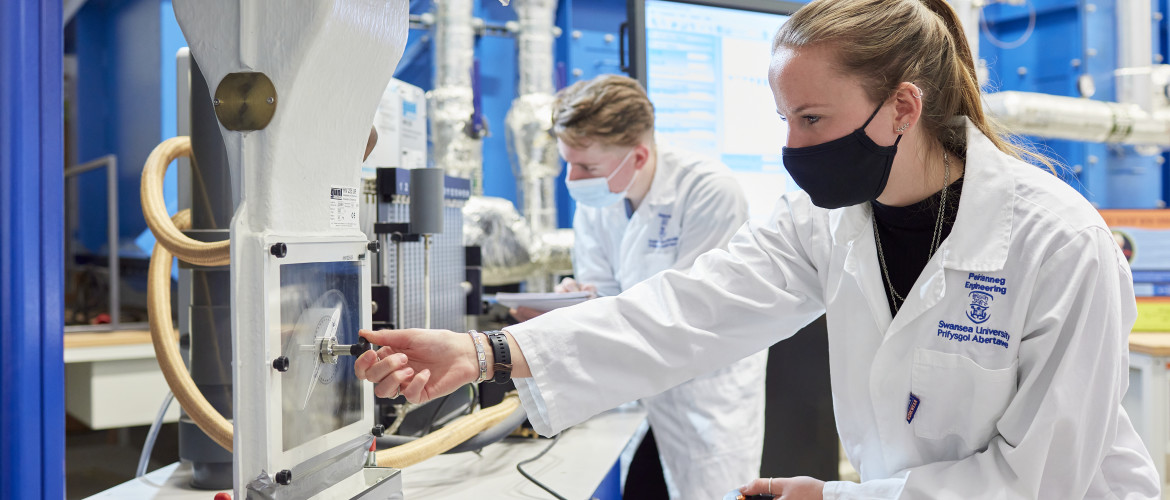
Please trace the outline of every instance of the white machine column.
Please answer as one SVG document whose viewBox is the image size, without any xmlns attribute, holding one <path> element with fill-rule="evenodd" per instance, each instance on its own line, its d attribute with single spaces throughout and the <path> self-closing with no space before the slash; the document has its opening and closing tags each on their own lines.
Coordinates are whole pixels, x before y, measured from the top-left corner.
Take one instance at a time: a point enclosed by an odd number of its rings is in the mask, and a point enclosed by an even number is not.
<svg viewBox="0 0 1170 500">
<path fill-rule="evenodd" d="M 376 106 L 402 54 L 407 39 L 408 5 L 406 0 L 178 0 L 173 3 L 177 19 L 208 84 L 225 143 L 234 191 L 240 193 L 231 226 L 231 267 L 234 409 L 234 480 L 236 497 L 303 498 L 349 498 L 368 491 L 370 482 L 383 482 L 353 462 L 371 441 L 373 388 L 352 378 L 352 359 L 323 367 L 311 343 L 331 334 L 344 344 L 354 343 L 357 327 L 369 327 L 369 262 L 366 238 L 357 224 L 360 165 Z M 273 360 L 285 356 L 287 370 L 276 370 Z"/>
</svg>

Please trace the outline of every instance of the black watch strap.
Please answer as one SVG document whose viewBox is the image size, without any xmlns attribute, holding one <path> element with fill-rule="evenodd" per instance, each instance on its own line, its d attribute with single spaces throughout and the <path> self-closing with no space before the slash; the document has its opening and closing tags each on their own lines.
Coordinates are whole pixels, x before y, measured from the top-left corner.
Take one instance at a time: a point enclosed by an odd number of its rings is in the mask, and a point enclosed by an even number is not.
<svg viewBox="0 0 1170 500">
<path fill-rule="evenodd" d="M 510 350 L 506 335 L 501 331 L 484 332 L 487 336 L 494 355 L 494 363 L 493 365 L 494 375 L 491 381 L 495 383 L 502 384 L 508 382 L 511 378 L 512 365 L 511 361 Z"/>
</svg>

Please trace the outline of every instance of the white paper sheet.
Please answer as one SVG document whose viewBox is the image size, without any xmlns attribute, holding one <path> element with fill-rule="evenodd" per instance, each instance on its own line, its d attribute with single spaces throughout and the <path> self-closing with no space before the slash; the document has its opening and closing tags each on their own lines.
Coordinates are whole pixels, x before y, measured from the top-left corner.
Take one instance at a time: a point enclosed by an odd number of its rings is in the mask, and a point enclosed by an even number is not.
<svg viewBox="0 0 1170 500">
<path fill-rule="evenodd" d="M 591 292 L 570 292 L 568 293 L 497 293 L 495 297 L 498 303 L 513 308 L 524 306 L 541 312 L 545 312 L 562 307 L 574 305 L 588 300 L 592 296 Z"/>
</svg>

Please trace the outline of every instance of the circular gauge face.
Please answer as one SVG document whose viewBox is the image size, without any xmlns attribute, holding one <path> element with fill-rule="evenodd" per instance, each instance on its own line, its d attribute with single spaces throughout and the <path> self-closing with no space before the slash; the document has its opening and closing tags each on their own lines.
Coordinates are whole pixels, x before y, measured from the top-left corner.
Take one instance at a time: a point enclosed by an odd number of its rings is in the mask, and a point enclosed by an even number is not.
<svg viewBox="0 0 1170 500">
<path fill-rule="evenodd" d="M 321 361 L 322 346 L 336 339 L 342 313 L 346 306 L 344 297 L 338 290 L 330 290 L 302 310 L 291 332 L 286 336 L 282 354 L 290 360 L 289 369 L 283 376 L 285 387 L 282 393 L 288 405 L 290 396 L 299 410 L 307 410 L 310 405 L 327 404 L 331 395 L 328 390 L 322 390 L 317 386 L 330 384 L 335 378 L 337 365 Z"/>
</svg>

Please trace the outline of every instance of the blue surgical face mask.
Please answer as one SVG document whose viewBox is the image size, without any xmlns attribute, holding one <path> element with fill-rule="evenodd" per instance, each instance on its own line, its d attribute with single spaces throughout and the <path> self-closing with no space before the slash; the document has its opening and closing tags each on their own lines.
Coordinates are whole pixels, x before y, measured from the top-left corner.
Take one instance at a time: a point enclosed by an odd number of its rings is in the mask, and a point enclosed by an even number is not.
<svg viewBox="0 0 1170 500">
<path fill-rule="evenodd" d="M 600 177 L 574 180 L 570 180 L 566 177 L 566 185 L 570 195 L 575 201 L 584 205 L 598 208 L 610 206 L 625 198 L 628 190 L 636 177 L 637 171 L 624 189 L 619 192 L 611 192 L 608 184 L 610 179 L 623 169 L 635 150 L 631 149 L 616 169 L 604 178 Z"/>
</svg>

